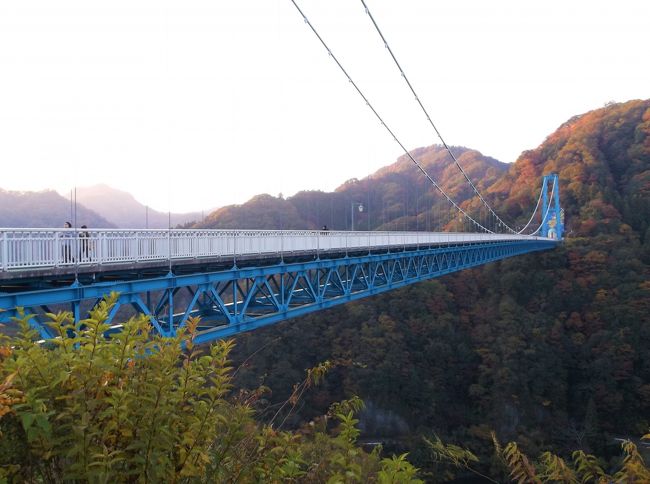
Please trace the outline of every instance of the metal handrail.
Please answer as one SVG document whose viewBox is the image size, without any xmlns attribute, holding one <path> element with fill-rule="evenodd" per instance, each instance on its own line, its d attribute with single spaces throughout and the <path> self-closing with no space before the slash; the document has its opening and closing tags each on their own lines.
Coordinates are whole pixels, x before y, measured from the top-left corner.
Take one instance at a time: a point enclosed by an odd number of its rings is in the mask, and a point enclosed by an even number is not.
<svg viewBox="0 0 650 484">
<path fill-rule="evenodd" d="M 21 228 L 0 229 L 0 272 L 27 270 L 38 268 L 61 268 L 81 266 L 102 266 L 112 264 L 135 263 L 191 259 L 277 254 L 282 256 L 297 252 L 313 252 L 317 254 L 330 251 L 346 251 L 390 247 L 401 248 L 412 245 L 462 244 L 476 242 L 519 240 L 537 240 L 546 238 L 520 235 L 492 234 L 479 233 L 475 234 L 442 232 L 340 231 L 305 230 L 208 230 L 176 229 L 172 230 L 144 229 L 85 229 L 81 231 L 73 229 Z"/>
</svg>

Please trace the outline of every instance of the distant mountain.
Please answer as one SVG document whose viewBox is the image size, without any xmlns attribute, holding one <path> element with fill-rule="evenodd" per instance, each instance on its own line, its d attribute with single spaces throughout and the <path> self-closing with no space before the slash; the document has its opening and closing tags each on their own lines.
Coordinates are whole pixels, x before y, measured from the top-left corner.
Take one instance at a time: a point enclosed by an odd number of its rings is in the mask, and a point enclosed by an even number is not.
<svg viewBox="0 0 650 484">
<path fill-rule="evenodd" d="M 319 191 L 302 191 L 285 200 L 267 195 L 257 196 L 244 204 L 224 207 L 210 214 L 203 223 L 196 225 L 203 228 L 296 229 L 318 229 L 325 225 L 332 230 L 346 230 L 351 228 L 353 208 L 355 229 L 413 230 L 445 225 L 449 220 L 440 214 L 447 214 L 448 206 L 409 158 L 404 155 L 394 163 L 361 180 L 350 179 L 331 193 Z M 448 153 L 442 146 L 435 145 L 413 150 L 412 154 L 435 180 L 459 203 L 471 197 L 471 190 L 451 161 Z M 508 165 L 493 158 L 484 156 L 480 152 L 462 147 L 452 147 L 454 154 L 470 178 L 477 181 L 479 189 L 484 190 L 506 173 Z M 359 204 L 364 206 L 359 212 Z"/>
<path fill-rule="evenodd" d="M 52 190 L 33 192 L 7 191 L 0 188 L 0 227 L 44 228 L 61 227 L 67 220 L 74 224 L 74 216 L 70 201 Z M 77 225 L 80 226 L 84 224 L 93 228 L 109 228 L 115 226 L 99 214 L 77 203 Z"/>
<path fill-rule="evenodd" d="M 119 228 L 168 228 L 169 222 L 168 214 L 154 210 L 137 201 L 130 193 L 112 188 L 103 184 L 93 186 L 77 188 L 77 201 L 97 212 Z M 190 213 L 171 213 L 171 220 L 172 227 L 201 220 L 201 212 L 192 212 Z"/>
<path fill-rule="evenodd" d="M 300 213 L 290 201 L 264 194 L 254 197 L 243 205 L 233 205 L 220 208 L 208 215 L 202 223 L 198 223 L 196 227 L 221 229 L 234 228 L 241 229 L 245 228 L 266 229 L 303 229 L 310 224 L 301 217 Z"/>
</svg>

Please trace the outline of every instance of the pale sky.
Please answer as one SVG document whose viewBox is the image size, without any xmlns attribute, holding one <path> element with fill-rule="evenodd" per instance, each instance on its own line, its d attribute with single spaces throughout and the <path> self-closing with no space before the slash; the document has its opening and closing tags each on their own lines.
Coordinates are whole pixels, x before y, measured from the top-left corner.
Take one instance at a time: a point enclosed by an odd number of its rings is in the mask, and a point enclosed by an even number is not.
<svg viewBox="0 0 650 484">
<path fill-rule="evenodd" d="M 104 183 L 133 193 L 138 200 L 160 210 L 189 211 L 243 202 L 258 192 L 291 195 L 301 189 L 331 190 L 349 178 L 362 177 L 395 160 L 400 151 L 331 60 L 289 0 L 216 1 L 212 0 L 0 0 L 0 188 L 15 190 L 56 189 L 65 193 L 70 187 Z M 366 0 L 369 7 L 405 71 L 448 144 L 468 146 L 505 162 L 513 162 L 523 150 L 535 148 L 566 119 L 609 102 L 650 97 L 650 2 L 643 0 L 592 1 L 452 0 Z M 409 149 L 439 142 L 400 76 L 358 0 L 296 0 L 358 85 Z"/>
</svg>

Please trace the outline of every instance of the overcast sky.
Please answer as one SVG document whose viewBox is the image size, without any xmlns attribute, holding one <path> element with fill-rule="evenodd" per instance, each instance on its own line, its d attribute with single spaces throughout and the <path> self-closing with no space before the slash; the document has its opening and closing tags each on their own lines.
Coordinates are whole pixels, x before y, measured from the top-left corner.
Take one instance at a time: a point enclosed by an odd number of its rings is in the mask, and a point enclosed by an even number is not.
<svg viewBox="0 0 650 484">
<path fill-rule="evenodd" d="M 161 210 L 190 211 L 243 202 L 258 192 L 290 195 L 301 189 L 331 190 L 350 177 L 363 177 L 402 154 L 331 60 L 289 0 L 214 1 L 116 0 L 1 0 L 0 7 L 0 188 L 18 190 L 53 188 L 65 193 L 70 187 L 104 183 L 133 193 L 140 201 Z M 650 2 L 644 0 L 538 1 L 504 0 L 366 0 L 369 7 L 405 71 L 448 144 L 468 146 L 505 162 L 513 162 L 523 150 L 535 148 L 566 119 L 609 102 L 650 97 L 650 66 L 648 50 Z M 408 149 L 439 142 L 400 76 L 358 0 L 297 0 L 299 5 L 359 86 Z"/>
</svg>

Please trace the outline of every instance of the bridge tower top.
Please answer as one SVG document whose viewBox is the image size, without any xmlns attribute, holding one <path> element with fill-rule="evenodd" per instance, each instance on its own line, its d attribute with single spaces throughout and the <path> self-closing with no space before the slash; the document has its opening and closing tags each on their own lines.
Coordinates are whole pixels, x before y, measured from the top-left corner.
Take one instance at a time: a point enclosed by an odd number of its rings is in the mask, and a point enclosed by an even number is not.
<svg viewBox="0 0 650 484">
<path fill-rule="evenodd" d="M 564 229 L 564 211 L 561 207 L 560 203 L 559 188 L 559 178 L 557 173 L 551 173 L 543 177 L 542 194 L 542 224 L 540 232 L 541 236 L 559 240 L 562 240 Z M 549 195 L 553 198 L 549 201 Z M 549 186 L 550 186 L 551 193 L 549 194 Z"/>
</svg>

